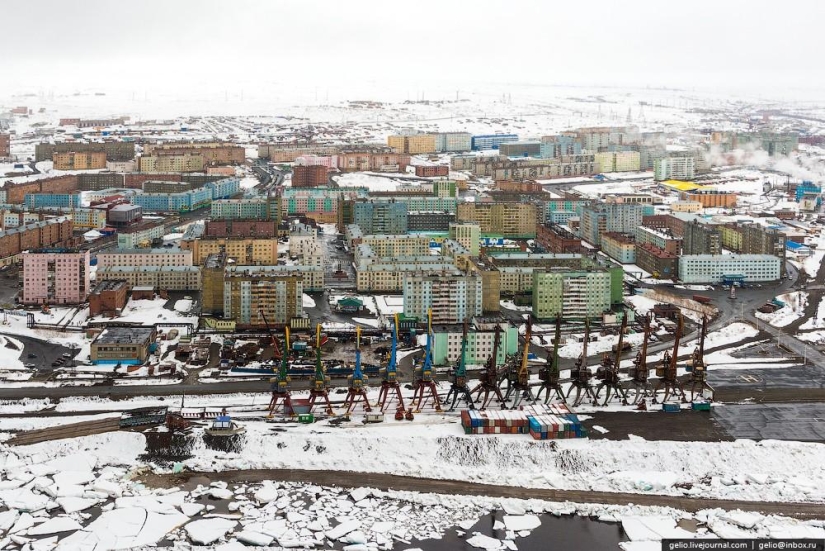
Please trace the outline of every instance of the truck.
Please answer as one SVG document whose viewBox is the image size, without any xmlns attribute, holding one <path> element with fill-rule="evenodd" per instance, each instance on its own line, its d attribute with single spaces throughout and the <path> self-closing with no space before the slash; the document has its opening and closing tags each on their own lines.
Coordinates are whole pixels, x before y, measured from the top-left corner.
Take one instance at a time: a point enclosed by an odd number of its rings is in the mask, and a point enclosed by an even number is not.
<svg viewBox="0 0 825 551">
<path fill-rule="evenodd" d="M 693 298 L 693 300 L 702 304 L 707 304 L 711 302 L 712 300 L 710 297 L 703 295 L 694 294 L 692 298 Z"/>
</svg>

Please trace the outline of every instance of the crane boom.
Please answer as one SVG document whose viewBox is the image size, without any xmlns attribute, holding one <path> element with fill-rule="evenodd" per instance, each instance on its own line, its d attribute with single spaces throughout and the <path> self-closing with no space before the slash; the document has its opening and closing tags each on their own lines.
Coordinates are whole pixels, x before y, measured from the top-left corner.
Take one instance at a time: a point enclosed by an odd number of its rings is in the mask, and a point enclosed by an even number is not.
<svg viewBox="0 0 825 551">
<path fill-rule="evenodd" d="M 264 322 L 271 339 L 273 347 L 273 358 L 280 358 L 282 355 L 278 342 L 272 329 L 263 311 L 264 310 L 259 310 L 259 314 Z M 285 347 L 288 349 L 289 345 L 289 339 L 287 338 Z"/>
<path fill-rule="evenodd" d="M 468 329 L 468 323 L 466 318 L 463 325 L 463 331 L 461 349 L 461 353 L 458 366 L 456 370 L 455 377 L 466 377 L 466 357 L 467 351 Z"/>
<path fill-rule="evenodd" d="M 353 380 L 359 380 L 363 379 L 363 375 L 361 367 L 361 361 L 360 338 L 361 329 L 359 325 L 356 328 L 356 343 L 355 366 L 353 376 Z"/>
<path fill-rule="evenodd" d="M 553 356 L 549 367 L 551 372 L 557 374 L 559 373 L 559 351 L 561 336 L 561 321 L 560 317 L 556 317 L 555 333 L 555 337 L 553 351 Z"/>
<path fill-rule="evenodd" d="M 620 328 L 614 365 L 614 369 L 618 370 L 620 365 L 621 357 L 623 350 L 623 339 L 627 326 L 627 320 L 628 316 L 626 311 L 624 314 L 622 323 Z"/>
<path fill-rule="evenodd" d="M 525 341 L 521 361 L 518 372 L 518 377 L 519 383 L 525 385 L 528 383 L 529 377 L 528 361 L 529 357 L 529 347 L 532 336 L 532 322 L 529 316 L 526 323 L 525 336 Z"/>
</svg>

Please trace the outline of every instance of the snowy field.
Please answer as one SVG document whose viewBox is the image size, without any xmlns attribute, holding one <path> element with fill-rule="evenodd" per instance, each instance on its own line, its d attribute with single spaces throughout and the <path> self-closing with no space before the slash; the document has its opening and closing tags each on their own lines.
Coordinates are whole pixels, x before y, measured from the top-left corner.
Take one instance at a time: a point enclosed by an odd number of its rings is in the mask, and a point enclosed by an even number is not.
<svg viewBox="0 0 825 551">
<path fill-rule="evenodd" d="M 802 317 L 808 300 L 808 292 L 797 291 L 778 296 L 777 299 L 785 303 L 786 305 L 771 313 L 755 312 L 755 316 L 775 327 L 784 327 L 794 322 Z"/>
</svg>

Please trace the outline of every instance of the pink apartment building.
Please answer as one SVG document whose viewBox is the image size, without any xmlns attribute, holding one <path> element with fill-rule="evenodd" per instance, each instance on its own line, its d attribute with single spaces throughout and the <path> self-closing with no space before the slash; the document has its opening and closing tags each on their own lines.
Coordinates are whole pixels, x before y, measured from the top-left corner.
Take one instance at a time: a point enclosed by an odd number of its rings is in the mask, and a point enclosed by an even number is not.
<svg viewBox="0 0 825 551">
<path fill-rule="evenodd" d="M 23 254 L 23 291 L 20 303 L 27 304 L 77 304 L 85 302 L 90 290 L 90 254 L 88 250 L 84 252 L 32 252 Z"/>
</svg>

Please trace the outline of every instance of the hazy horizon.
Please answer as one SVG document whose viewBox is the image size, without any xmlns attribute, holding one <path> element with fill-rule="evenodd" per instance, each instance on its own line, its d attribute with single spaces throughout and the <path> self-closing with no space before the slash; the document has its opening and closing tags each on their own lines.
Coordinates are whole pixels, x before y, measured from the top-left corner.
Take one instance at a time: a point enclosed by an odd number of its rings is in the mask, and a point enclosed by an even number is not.
<svg viewBox="0 0 825 551">
<path fill-rule="evenodd" d="M 469 3 L 420 1 L 403 8 L 374 0 L 340 3 L 315 0 L 257 1 L 140 0 L 126 4 L 94 0 L 12 0 L 4 3 L 5 12 L 13 16 L 0 39 L 5 54 L 0 60 L 4 83 L 0 88 L 3 96 L 24 92 L 68 93 L 78 90 L 108 90 L 188 94 L 189 90 L 241 93 L 277 93 L 327 94 L 329 89 L 382 93 L 384 87 L 406 91 L 416 97 L 434 90 L 500 90 L 510 86 L 603 86 L 728 91 L 760 97 L 812 97 L 825 86 L 825 76 L 810 71 L 810 53 L 818 51 L 818 25 L 825 13 L 823 3 L 795 2 L 796 9 L 778 10 L 766 1 L 694 2 L 669 9 L 664 3 L 645 0 L 620 4 L 603 0 L 573 5 L 528 1 L 507 4 L 485 0 Z"/>
</svg>

